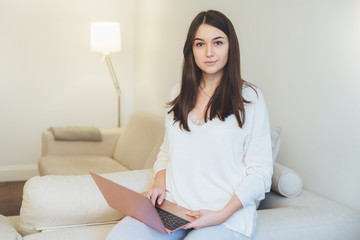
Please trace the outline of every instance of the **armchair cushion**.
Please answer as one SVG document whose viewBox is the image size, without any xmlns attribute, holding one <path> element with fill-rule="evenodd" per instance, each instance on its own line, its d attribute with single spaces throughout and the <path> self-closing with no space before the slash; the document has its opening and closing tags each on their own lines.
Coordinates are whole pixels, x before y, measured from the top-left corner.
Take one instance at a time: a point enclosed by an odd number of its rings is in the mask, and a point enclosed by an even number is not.
<svg viewBox="0 0 360 240">
<path fill-rule="evenodd" d="M 122 132 L 122 129 L 100 129 L 102 137 L 102 141 L 97 142 L 77 141 L 56 141 L 52 133 L 48 129 L 42 133 L 42 156 L 53 155 L 90 155 L 105 156 L 112 157 L 114 153 L 115 146 L 118 139 Z"/>
<path fill-rule="evenodd" d="M 49 130 L 53 135 L 55 140 L 60 141 L 102 141 L 102 139 L 101 132 L 95 127 L 88 127 L 70 126 L 68 127 L 50 127 Z"/>
<path fill-rule="evenodd" d="M 45 156 L 39 159 L 38 168 L 41 176 L 46 175 L 81 175 L 88 174 L 89 171 L 99 172 L 102 173 L 106 173 L 130 170 L 118 162 L 110 157 L 102 156 L 94 156 L 78 155 L 70 156 L 58 155 L 56 156 Z"/>
<path fill-rule="evenodd" d="M 143 169 L 145 164 L 149 166 L 155 162 L 157 154 L 153 154 L 154 148 L 158 153 L 164 136 L 164 118 L 154 114 L 143 112 L 135 112 L 130 117 L 116 146 L 114 154 L 114 158 L 126 167 L 130 169 Z M 151 156 L 150 160 L 147 158 Z"/>
<path fill-rule="evenodd" d="M 125 215 L 109 207 L 90 175 L 70 176 L 61 176 L 47 175 L 49 176 L 34 177 L 27 181 L 24 187 L 23 200 L 20 215 L 20 224 L 19 229 L 21 234 L 26 235 L 43 230 L 49 230 L 81 225 L 89 225 L 112 222 L 120 219 Z M 151 187 L 153 180 L 153 171 L 150 169 L 146 170 L 141 170 L 118 172 L 119 173 L 103 174 L 106 178 L 119 183 L 137 192 L 144 192 Z"/>
</svg>

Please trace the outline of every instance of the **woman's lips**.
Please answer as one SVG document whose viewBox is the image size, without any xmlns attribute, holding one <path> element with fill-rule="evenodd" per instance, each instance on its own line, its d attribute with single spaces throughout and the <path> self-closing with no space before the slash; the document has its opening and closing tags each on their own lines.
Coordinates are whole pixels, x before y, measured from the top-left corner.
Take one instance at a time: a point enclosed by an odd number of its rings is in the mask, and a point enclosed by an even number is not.
<svg viewBox="0 0 360 240">
<path fill-rule="evenodd" d="M 204 63 L 208 66 L 214 66 L 212 65 L 216 64 L 217 61 L 207 61 Z"/>
</svg>

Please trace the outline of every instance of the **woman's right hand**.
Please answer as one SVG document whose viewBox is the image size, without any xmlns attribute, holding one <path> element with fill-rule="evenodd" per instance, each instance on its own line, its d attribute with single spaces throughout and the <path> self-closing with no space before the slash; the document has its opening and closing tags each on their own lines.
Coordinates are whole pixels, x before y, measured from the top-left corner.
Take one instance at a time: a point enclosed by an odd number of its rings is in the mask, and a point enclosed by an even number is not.
<svg viewBox="0 0 360 240">
<path fill-rule="evenodd" d="M 145 196 L 149 198 L 154 206 L 155 206 L 156 200 L 158 204 L 160 206 L 165 198 L 166 190 L 165 178 L 166 174 L 166 170 L 165 169 L 158 171 L 155 177 L 154 183 L 152 187 L 148 192 L 144 193 Z"/>
<path fill-rule="evenodd" d="M 149 198 L 154 206 L 155 206 L 156 200 L 157 200 L 158 205 L 161 205 L 163 201 L 165 198 L 165 187 L 161 186 L 157 186 L 156 182 L 148 192 L 147 191 L 144 195 Z"/>
</svg>

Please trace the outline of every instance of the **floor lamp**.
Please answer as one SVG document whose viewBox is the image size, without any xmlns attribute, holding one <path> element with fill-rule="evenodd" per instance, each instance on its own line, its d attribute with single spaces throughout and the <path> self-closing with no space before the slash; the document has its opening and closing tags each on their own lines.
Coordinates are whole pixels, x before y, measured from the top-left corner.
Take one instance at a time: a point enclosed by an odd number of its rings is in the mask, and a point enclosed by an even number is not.
<svg viewBox="0 0 360 240">
<path fill-rule="evenodd" d="M 118 127 L 120 127 L 120 98 L 121 90 L 119 86 L 118 80 L 113 67 L 110 57 L 110 52 L 121 52 L 121 40 L 120 27 L 120 23 L 116 22 L 92 22 L 91 25 L 90 37 L 91 45 L 91 50 L 95 52 L 99 52 L 103 53 L 103 57 L 101 61 L 106 61 L 118 98 Z"/>
</svg>

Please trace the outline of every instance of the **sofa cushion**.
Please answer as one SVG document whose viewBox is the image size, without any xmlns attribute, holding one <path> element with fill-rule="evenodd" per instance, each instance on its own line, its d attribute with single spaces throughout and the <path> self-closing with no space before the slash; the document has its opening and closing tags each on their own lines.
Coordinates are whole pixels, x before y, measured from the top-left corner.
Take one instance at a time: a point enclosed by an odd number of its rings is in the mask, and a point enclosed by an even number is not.
<svg viewBox="0 0 360 240">
<path fill-rule="evenodd" d="M 254 240 L 276 240 L 280 239 L 303 240 L 336 240 L 340 239 L 353 240 L 359 239 L 360 233 L 360 212 L 339 204 L 335 202 L 322 197 L 320 195 L 304 190 L 297 198 L 286 198 L 274 192 L 267 193 L 266 197 L 261 203 L 258 211 L 257 226 L 255 232 Z"/>
<path fill-rule="evenodd" d="M 87 174 L 91 171 L 98 173 L 106 173 L 122 171 L 129 170 L 129 169 L 122 165 L 120 163 L 109 157 L 103 156 L 84 155 L 80 156 L 75 155 L 69 156 L 62 155 L 52 156 L 50 155 L 40 158 L 38 165 L 40 175 L 82 175 Z"/>
<path fill-rule="evenodd" d="M 302 190 L 303 182 L 301 177 L 298 173 L 293 170 L 278 163 L 274 163 L 274 169 L 272 179 L 272 184 L 271 189 L 285 197 L 294 197 L 298 196 L 301 192 Z"/>
<path fill-rule="evenodd" d="M 79 240 L 95 240 L 106 239 L 107 235 L 116 224 L 107 224 L 105 225 L 89 226 L 73 227 L 65 228 L 37 233 L 25 236 L 23 240 L 70 240 L 74 239 Z"/>
<path fill-rule="evenodd" d="M 19 240 L 23 239 L 21 235 L 17 232 L 14 226 L 9 222 L 5 216 L 1 215 L 0 216 L 0 237 L 1 239 L 12 240 Z"/>
<path fill-rule="evenodd" d="M 18 215 L 15 216 L 8 216 L 6 217 L 7 219 L 12 225 L 16 230 L 17 232 L 19 229 L 20 216 Z"/>
<path fill-rule="evenodd" d="M 164 136 L 164 118 L 160 116 L 151 113 L 141 112 L 134 112 L 130 117 L 125 127 L 123 132 L 116 145 L 114 155 L 114 159 L 115 159 L 128 168 L 133 170 L 136 169 L 143 169 L 146 163 L 152 160 L 148 160 L 148 157 L 151 156 L 155 162 L 156 154 L 151 154 L 155 148 L 158 153 L 161 143 L 158 139 L 162 140 Z"/>
<path fill-rule="evenodd" d="M 68 176 L 61 176 L 47 175 L 49 176 L 34 177 L 27 181 L 24 187 L 23 200 L 20 215 L 20 234 L 27 235 L 42 230 L 47 230 L 55 228 L 63 228 L 76 225 L 86 225 L 100 223 L 112 222 L 120 219 L 125 215 L 109 207 L 95 183 L 90 175 Z M 153 171 L 150 169 L 146 170 L 141 170 L 129 171 L 107 174 L 103 174 L 103 176 L 126 187 L 138 192 L 145 192 L 152 186 L 153 178 Z"/>
</svg>

